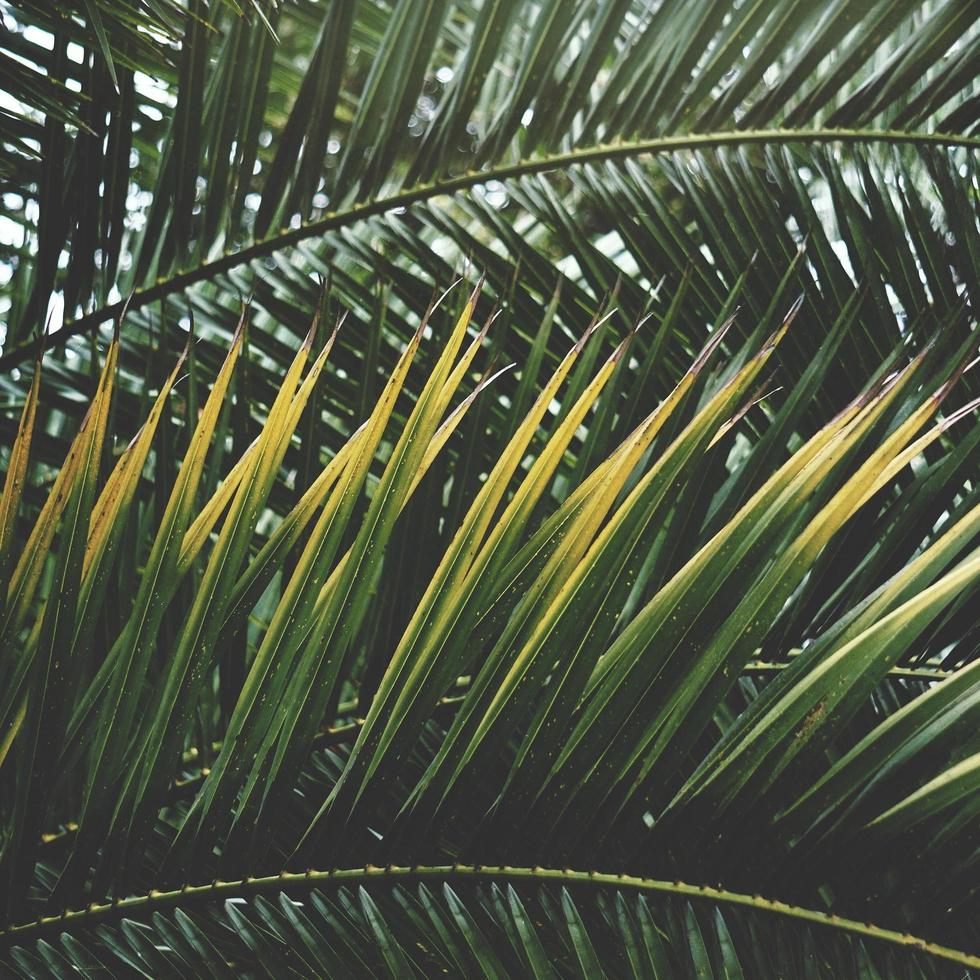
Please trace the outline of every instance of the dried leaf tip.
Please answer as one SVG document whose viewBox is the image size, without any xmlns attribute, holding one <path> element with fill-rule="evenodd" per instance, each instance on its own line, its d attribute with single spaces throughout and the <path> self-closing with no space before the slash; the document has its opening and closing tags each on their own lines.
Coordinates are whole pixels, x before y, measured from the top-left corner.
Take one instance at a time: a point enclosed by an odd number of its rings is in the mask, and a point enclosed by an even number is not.
<svg viewBox="0 0 980 980">
<path fill-rule="evenodd" d="M 936 402 L 943 400 L 948 393 L 956 384 L 967 370 L 976 363 L 975 354 L 977 353 L 976 349 L 971 344 L 966 350 L 959 360 L 948 379 L 935 391 L 932 397 Z"/>
<path fill-rule="evenodd" d="M 776 347 L 783 337 L 795 319 L 803 303 L 805 298 L 804 294 L 800 294 L 791 306 L 789 310 L 784 317 L 783 321 L 766 342 L 760 352 L 760 355 L 766 354 Z"/>
<path fill-rule="evenodd" d="M 321 319 L 321 310 L 319 305 L 315 312 L 310 326 L 304 338 L 302 349 L 307 351 L 311 350 L 314 344 L 316 336 L 319 330 Z"/>
<path fill-rule="evenodd" d="M 184 363 L 190 355 L 196 339 L 196 325 L 193 310 L 189 306 L 188 311 L 188 328 L 187 337 L 179 359 L 180 364 Z"/>
<path fill-rule="evenodd" d="M 635 334 L 632 330 L 626 337 L 622 339 L 613 351 L 609 359 L 610 363 L 618 363 L 626 352 Z"/>
<path fill-rule="evenodd" d="M 638 321 L 632 330 L 631 334 L 635 336 L 645 324 L 654 318 L 654 314 L 650 312 L 642 316 Z"/>
<path fill-rule="evenodd" d="M 697 374 L 703 369 L 708 360 L 720 344 L 736 320 L 737 311 L 727 319 L 721 325 L 712 335 L 689 369 L 691 374 Z"/>
<path fill-rule="evenodd" d="M 653 313 L 643 316 L 617 346 L 610 357 L 611 363 L 618 363 L 629 347 L 633 339 L 644 324 L 648 321 L 653 318 Z"/>
<path fill-rule="evenodd" d="M 963 373 L 965 374 L 972 370 L 980 363 L 980 357 L 976 357 L 971 360 L 965 367 Z"/>
<path fill-rule="evenodd" d="M 980 397 L 977 397 L 957 409 L 938 423 L 940 432 L 944 432 L 965 417 L 969 415 L 980 406 Z"/>
<path fill-rule="evenodd" d="M 478 340 L 481 341 L 485 339 L 492 325 L 503 312 L 502 308 L 499 305 L 494 307 L 494 308 L 484 325 L 478 333 Z"/>
<path fill-rule="evenodd" d="M 454 280 L 441 294 L 437 295 L 434 288 L 432 297 L 415 333 L 411 342 L 416 343 L 420 341 L 435 309 L 442 303 L 449 294 L 462 281 L 461 277 Z"/>
<path fill-rule="evenodd" d="M 118 315 L 116 319 L 117 324 L 121 324 L 127 313 L 130 305 L 135 295 L 136 289 L 132 289 L 122 302 Z"/>
<path fill-rule="evenodd" d="M 722 427 L 722 431 L 727 431 L 744 418 L 752 408 L 758 405 L 767 398 L 781 390 L 782 385 L 766 390 L 775 376 L 771 373 L 755 390 L 749 400 Z"/>
<path fill-rule="evenodd" d="M 345 309 L 338 317 L 330 337 L 328 343 L 332 344 L 338 336 L 341 329 L 347 318 L 349 311 Z"/>
<path fill-rule="evenodd" d="M 242 312 L 234 332 L 232 340 L 232 346 L 240 342 L 245 333 L 247 322 L 251 311 L 252 299 L 251 294 L 244 302 Z"/>
<path fill-rule="evenodd" d="M 599 328 L 603 324 L 609 320 L 619 309 L 613 308 L 601 317 L 595 316 L 580 338 L 576 343 L 573 349 L 576 354 L 582 350 L 589 339 Z"/>
<path fill-rule="evenodd" d="M 47 332 L 38 332 L 34 344 L 35 348 L 33 356 L 35 371 L 39 371 L 41 367 L 46 348 Z"/>
<path fill-rule="evenodd" d="M 941 333 L 937 331 L 927 338 L 920 351 L 913 359 L 920 361 L 931 351 L 938 345 Z"/>
<path fill-rule="evenodd" d="M 438 306 L 440 306 L 450 293 L 463 281 L 463 277 L 460 276 L 455 279 L 442 293 L 435 302 L 429 312 L 429 316 Z"/>
<path fill-rule="evenodd" d="M 188 340 L 178 356 L 173 372 L 174 376 L 183 368 L 190 354 L 191 339 L 189 335 Z"/>
<path fill-rule="evenodd" d="M 915 362 L 911 362 L 889 373 L 882 378 L 877 385 L 873 385 L 868 391 L 865 396 L 859 398 L 859 404 L 866 405 L 885 396 L 899 381 L 902 377 L 911 371 Z"/>
<path fill-rule="evenodd" d="M 437 300 L 434 294 L 414 334 L 410 343 L 418 343 L 421 339 L 428 324 L 431 316 L 437 305 Z"/>
<path fill-rule="evenodd" d="M 502 375 L 516 367 L 516 361 L 509 364 L 486 376 L 479 381 L 469 399 L 473 399 Z"/>
<path fill-rule="evenodd" d="M 135 294 L 135 290 L 131 290 L 123 301 L 118 314 L 113 321 L 112 343 L 118 343 L 121 333 L 121 326 L 129 307 L 131 301 Z"/>
<path fill-rule="evenodd" d="M 468 298 L 467 303 L 471 310 L 475 309 L 478 300 L 482 292 L 486 282 L 486 274 L 481 274 Z"/>
</svg>

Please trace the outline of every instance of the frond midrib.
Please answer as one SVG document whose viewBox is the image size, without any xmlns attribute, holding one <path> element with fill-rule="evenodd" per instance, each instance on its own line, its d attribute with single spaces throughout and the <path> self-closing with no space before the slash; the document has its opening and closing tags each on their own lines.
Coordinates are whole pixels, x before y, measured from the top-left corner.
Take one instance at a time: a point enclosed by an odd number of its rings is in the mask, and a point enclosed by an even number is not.
<svg viewBox="0 0 980 980">
<path fill-rule="evenodd" d="M 83 333 L 123 314 L 140 308 L 257 259 L 265 258 L 303 241 L 394 210 L 439 197 L 451 196 L 481 183 L 513 180 L 524 176 L 586 164 L 639 156 L 711 149 L 727 146 L 833 142 L 853 144 L 871 143 L 980 149 L 980 137 L 934 132 L 836 128 L 739 130 L 679 135 L 595 145 L 462 174 L 412 186 L 385 197 L 372 199 L 285 231 L 163 279 L 142 290 L 135 290 L 130 297 L 104 306 L 67 323 L 41 340 L 41 350 L 50 350 Z M 32 341 L 21 344 L 0 356 L 0 370 L 7 370 L 38 354 L 38 342 Z"/>
<path fill-rule="evenodd" d="M 547 884 L 581 887 L 607 887 L 647 894 L 663 894 L 753 909 L 914 950 L 967 967 L 980 968 L 980 956 L 929 941 L 910 934 L 779 901 L 709 886 L 606 873 L 559 869 L 454 864 L 450 866 L 379 867 L 368 865 L 364 868 L 296 873 L 283 872 L 279 875 L 200 885 L 188 885 L 167 892 L 152 891 L 145 895 L 68 911 L 0 931 L 0 949 L 31 942 L 53 933 L 58 934 L 77 927 L 90 927 L 104 922 L 196 903 L 280 892 L 292 894 L 323 886 L 357 886 L 375 882 L 470 881 Z"/>
</svg>

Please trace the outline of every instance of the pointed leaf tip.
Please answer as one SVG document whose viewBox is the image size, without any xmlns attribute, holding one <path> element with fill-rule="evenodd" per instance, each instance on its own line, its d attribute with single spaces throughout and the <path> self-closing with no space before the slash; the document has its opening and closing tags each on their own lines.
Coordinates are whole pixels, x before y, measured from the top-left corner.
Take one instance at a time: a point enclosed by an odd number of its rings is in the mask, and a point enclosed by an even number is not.
<svg viewBox="0 0 980 980">
<path fill-rule="evenodd" d="M 346 320 L 350 310 L 344 310 L 338 317 L 335 326 L 329 339 L 330 344 L 331 343 L 336 340 L 342 327 Z"/>
<path fill-rule="evenodd" d="M 737 311 L 722 323 L 720 327 L 714 332 L 691 366 L 690 373 L 696 375 L 702 370 L 713 353 L 721 343 L 725 336 L 736 320 Z"/>
<path fill-rule="evenodd" d="M 463 277 L 461 276 L 455 279 L 442 293 L 435 302 L 430 310 L 428 315 L 431 316 L 431 313 L 440 306 L 450 293 L 463 281 Z"/>
<path fill-rule="evenodd" d="M 244 334 L 251 306 L 251 297 L 249 297 L 244 306 L 232 337 L 232 347 L 240 341 Z"/>
<path fill-rule="evenodd" d="M 957 384 L 960 379 L 977 361 L 975 358 L 976 348 L 968 348 L 960 359 L 949 378 L 939 386 L 932 396 L 935 401 L 942 401 L 953 387 Z"/>
<path fill-rule="evenodd" d="M 637 334 L 645 324 L 654 318 L 654 314 L 652 312 L 646 314 L 639 319 L 632 331 L 633 335 Z"/>
<path fill-rule="evenodd" d="M 581 352 L 590 337 L 594 335 L 601 325 L 608 321 L 619 309 L 613 308 L 601 317 L 595 316 L 573 348 L 576 353 Z"/>
<path fill-rule="evenodd" d="M 195 342 L 195 336 L 193 327 L 193 323 L 192 323 L 187 335 L 186 341 L 181 354 L 181 358 L 185 360 L 189 357 Z"/>
<path fill-rule="evenodd" d="M 112 342 L 114 343 L 118 342 L 121 332 L 121 325 L 128 311 L 131 302 L 135 294 L 135 290 L 131 290 L 124 300 L 117 316 L 113 321 Z"/>
<path fill-rule="evenodd" d="M 134 297 L 136 290 L 132 289 L 128 294 L 123 301 L 118 315 L 116 319 L 117 323 L 120 323 L 125 317 L 128 311 L 130 304 Z"/>
<path fill-rule="evenodd" d="M 434 288 L 434 290 L 426 311 L 421 320 L 412 339 L 412 342 L 418 342 L 421 338 L 425 330 L 434 311 L 455 285 L 459 283 L 462 279 L 456 279 L 453 284 L 444 291 L 441 295 L 437 296 Z"/>
<path fill-rule="evenodd" d="M 321 307 L 318 305 L 313 317 L 311 324 L 303 341 L 302 348 L 307 351 L 311 350 L 314 344 L 316 335 L 319 329 L 321 318 Z"/>
<path fill-rule="evenodd" d="M 957 409 L 938 423 L 941 432 L 945 432 L 948 429 L 980 407 L 980 397 L 977 397 Z"/>
<path fill-rule="evenodd" d="M 653 314 L 647 314 L 641 318 L 617 346 L 610 357 L 611 363 L 618 363 L 629 347 L 642 325 L 652 318 Z"/>
<path fill-rule="evenodd" d="M 496 380 L 504 374 L 516 367 L 516 362 L 512 362 L 480 380 L 469 398 L 473 399 Z"/>
<path fill-rule="evenodd" d="M 503 310 L 499 307 L 495 307 L 491 314 L 487 319 L 477 335 L 477 339 L 480 343 L 486 338 L 492 325 L 501 314 Z"/>
<path fill-rule="evenodd" d="M 477 302 L 481 294 L 486 282 L 486 275 L 482 273 L 467 299 L 467 304 L 472 310 L 475 309 Z"/>
<path fill-rule="evenodd" d="M 803 303 L 805 298 L 804 294 L 800 294 L 791 306 L 780 325 L 769 338 L 760 352 L 760 356 L 767 354 L 777 346 L 795 319 Z"/>
</svg>

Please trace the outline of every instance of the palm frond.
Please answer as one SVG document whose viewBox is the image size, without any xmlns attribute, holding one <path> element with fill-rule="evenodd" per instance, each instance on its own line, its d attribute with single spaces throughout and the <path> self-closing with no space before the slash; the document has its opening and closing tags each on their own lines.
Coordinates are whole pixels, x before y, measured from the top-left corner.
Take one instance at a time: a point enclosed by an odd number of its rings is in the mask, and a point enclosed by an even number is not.
<svg viewBox="0 0 980 980">
<path fill-rule="evenodd" d="M 64 16 L 28 2 L 4 10 L 4 241 L 0 290 L 6 475 L 0 495 L 0 869 L 5 885 L 4 969 L 29 977 L 103 970 L 119 975 L 962 976 L 976 970 L 980 516 L 976 305 L 980 286 L 976 11 L 957 0 L 720 3 L 408 0 L 251 5 L 95 0 Z"/>
</svg>

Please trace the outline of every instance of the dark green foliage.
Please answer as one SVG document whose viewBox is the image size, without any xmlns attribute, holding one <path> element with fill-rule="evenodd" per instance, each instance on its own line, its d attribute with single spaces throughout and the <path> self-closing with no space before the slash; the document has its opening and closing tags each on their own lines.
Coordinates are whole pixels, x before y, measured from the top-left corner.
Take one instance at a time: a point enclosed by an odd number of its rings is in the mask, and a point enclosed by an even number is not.
<svg viewBox="0 0 980 980">
<path fill-rule="evenodd" d="M 976 973 L 980 795 L 978 300 L 980 293 L 980 17 L 963 0 L 759 0 L 745 3 L 534 0 L 87 1 L 70 12 L 26 1 L 7 8 L 0 48 L 2 191 L 0 406 L 5 483 L 0 498 L 0 965 L 19 976 L 957 977 Z"/>
</svg>

